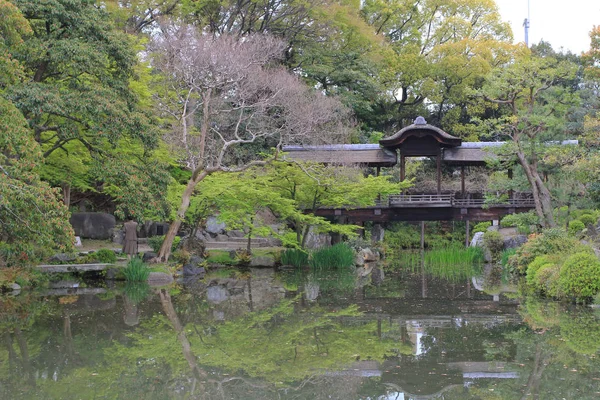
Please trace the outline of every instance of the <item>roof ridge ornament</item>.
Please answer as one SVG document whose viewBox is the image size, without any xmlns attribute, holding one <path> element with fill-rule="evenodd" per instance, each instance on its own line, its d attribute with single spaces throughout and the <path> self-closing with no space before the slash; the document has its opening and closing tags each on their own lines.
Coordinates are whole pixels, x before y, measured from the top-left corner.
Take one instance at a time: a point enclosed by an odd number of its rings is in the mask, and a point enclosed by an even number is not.
<svg viewBox="0 0 600 400">
<path fill-rule="evenodd" d="M 417 125 L 427 125 L 427 123 L 424 117 L 420 116 L 419 116 L 414 120 L 414 124 Z"/>
</svg>

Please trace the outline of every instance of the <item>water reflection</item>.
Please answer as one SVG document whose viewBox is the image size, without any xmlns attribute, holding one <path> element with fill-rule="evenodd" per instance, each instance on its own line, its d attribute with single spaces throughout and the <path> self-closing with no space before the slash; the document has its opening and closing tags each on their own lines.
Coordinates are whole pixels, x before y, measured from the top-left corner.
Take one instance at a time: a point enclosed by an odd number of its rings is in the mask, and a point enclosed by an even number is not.
<svg viewBox="0 0 600 400">
<path fill-rule="evenodd" d="M 522 304 L 500 293 L 496 302 L 492 295 L 477 290 L 469 279 L 453 283 L 425 274 L 410 273 L 386 276 L 377 286 L 353 273 L 279 271 L 262 269 L 181 284 L 168 289 L 152 289 L 146 286 L 129 285 L 108 290 L 100 288 L 61 293 L 29 293 L 0 300 L 0 399 L 23 399 L 140 398 L 147 399 L 352 399 L 443 399 L 597 398 L 600 391 L 600 323 L 592 310 L 527 299 Z"/>
</svg>

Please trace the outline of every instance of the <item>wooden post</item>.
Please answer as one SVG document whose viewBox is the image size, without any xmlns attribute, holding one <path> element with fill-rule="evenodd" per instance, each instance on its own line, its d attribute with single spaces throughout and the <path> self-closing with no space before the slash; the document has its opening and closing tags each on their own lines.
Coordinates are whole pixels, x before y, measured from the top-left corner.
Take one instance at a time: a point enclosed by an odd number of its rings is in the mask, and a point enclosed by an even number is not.
<svg viewBox="0 0 600 400">
<path fill-rule="evenodd" d="M 465 245 L 468 249 L 470 243 L 469 239 L 470 235 L 470 222 L 467 218 L 466 223 L 466 234 Z"/>
<path fill-rule="evenodd" d="M 437 158 L 436 157 L 437 171 L 437 194 L 440 195 L 441 193 L 441 149 L 438 149 Z"/>
<path fill-rule="evenodd" d="M 509 168 L 508 171 L 508 179 L 511 180 L 513 179 L 513 172 L 512 168 Z M 514 196 L 514 194 L 512 188 L 509 191 L 509 200 L 512 200 Z"/>
<path fill-rule="evenodd" d="M 378 177 L 380 176 L 380 172 L 381 168 L 382 167 L 378 166 L 376 168 L 376 176 Z"/>
<path fill-rule="evenodd" d="M 461 166 L 461 196 L 464 200 L 465 196 L 465 167 L 463 166 Z"/>
<path fill-rule="evenodd" d="M 400 159 L 400 180 L 401 182 L 405 180 L 405 159 L 404 155 L 401 154 Z"/>
<path fill-rule="evenodd" d="M 421 247 L 421 251 L 424 251 L 424 241 L 425 225 L 425 221 L 421 221 L 421 241 L 420 243 Z"/>
</svg>

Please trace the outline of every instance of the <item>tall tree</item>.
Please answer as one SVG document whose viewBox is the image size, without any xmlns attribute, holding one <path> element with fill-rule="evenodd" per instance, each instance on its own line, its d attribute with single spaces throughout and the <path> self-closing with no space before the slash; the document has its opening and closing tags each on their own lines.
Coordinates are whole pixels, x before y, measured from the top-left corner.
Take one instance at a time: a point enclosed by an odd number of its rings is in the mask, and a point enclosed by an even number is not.
<svg viewBox="0 0 600 400">
<path fill-rule="evenodd" d="M 174 24 L 162 27 L 162 31 L 153 44 L 153 65 L 162 75 L 161 85 L 157 90 L 157 99 L 161 112 L 173 120 L 173 126 L 165 138 L 174 150 L 179 152 L 180 162 L 193 172 L 186 186 L 176 218 L 172 223 L 157 258 L 165 261 L 169 256 L 172 242 L 184 218 L 196 185 L 208 175 L 218 171 L 231 172 L 242 171 L 254 165 L 262 165 L 276 158 L 282 146 L 289 143 L 324 142 L 344 139 L 347 111 L 334 99 L 325 97 L 306 87 L 294 76 L 275 65 L 284 47 L 280 41 L 264 36 L 247 36 L 241 40 L 231 35 L 223 35 L 216 38 L 204 35 L 191 26 Z M 259 145 L 256 150 L 273 148 L 275 152 L 266 159 L 256 151 L 243 153 L 244 147 Z"/>
<path fill-rule="evenodd" d="M 479 93 L 484 99 L 498 107 L 498 118 L 493 119 L 498 131 L 511 140 L 513 152 L 527 177 L 532 190 L 537 213 L 544 226 L 555 226 L 551 194 L 539 170 L 540 157 L 547 149 L 546 142 L 564 137 L 565 116 L 570 107 L 578 103 L 578 98 L 573 87 L 568 84 L 576 74 L 577 66 L 565 60 L 560 61 L 552 57 L 537 57 L 531 54 L 527 48 L 521 54 L 516 56 L 512 62 L 493 71 Z"/>
<path fill-rule="evenodd" d="M 427 112 L 436 111 L 427 119 L 449 130 L 458 122 L 465 119 L 465 91 L 478 83 L 497 61 L 503 59 L 512 39 L 509 25 L 503 22 L 493 0 L 448 1 L 430 0 L 419 1 L 407 0 L 366 0 L 362 11 L 365 19 L 389 44 L 389 50 L 385 52 L 386 67 L 382 72 L 380 78 L 387 91 L 385 101 L 380 104 L 380 109 L 389 115 L 382 128 L 389 130 L 401 127 L 404 119 L 414 117 L 416 110 Z M 446 121 L 445 114 L 451 110 L 453 114 Z M 426 100 L 430 106 L 426 108 L 422 106 Z"/>
<path fill-rule="evenodd" d="M 81 177 L 81 159 L 89 167 L 90 175 L 88 185 L 120 175 L 126 186 L 153 187 L 152 182 L 164 186 L 160 174 L 147 159 L 150 152 L 158 143 L 158 130 L 153 128 L 150 116 L 139 107 L 138 98 L 132 88 L 134 69 L 138 62 L 135 43 L 128 35 L 115 31 L 108 13 L 93 0 L 50 0 L 44 1 L 14 0 L 30 24 L 33 34 L 20 44 L 12 47 L 12 54 L 24 65 L 25 79 L 7 88 L 7 95 L 22 112 L 34 133 L 34 138 L 41 146 L 44 158 L 52 158 L 53 164 L 61 173 L 50 176 L 62 178 L 63 182 L 55 182 L 65 189 L 65 203 L 69 203 L 68 193 L 75 176 Z M 128 190 L 123 193 L 133 195 L 122 199 L 114 198 L 123 210 L 125 202 L 135 203 L 135 199 L 143 197 L 151 201 L 157 193 L 145 195 Z M 135 162 L 123 155 L 122 148 L 130 151 L 136 148 Z M 68 160 L 73 156 L 72 162 L 56 162 Z"/>
<path fill-rule="evenodd" d="M 73 245 L 73 232 L 68 222 L 68 210 L 58 199 L 56 191 L 41 181 L 37 173 L 41 152 L 23 116 L 13 104 L 4 98 L 5 86 L 17 83 L 23 77 L 21 65 L 11 55 L 10 48 L 23 42 L 22 37 L 31 34 L 31 28 L 18 9 L 12 4 L 4 0 L 0 0 L 0 14 L 3 18 L 0 22 L 0 86 L 0 266 L 12 265 L 31 262 L 32 251 L 42 249 L 70 249 Z"/>
</svg>

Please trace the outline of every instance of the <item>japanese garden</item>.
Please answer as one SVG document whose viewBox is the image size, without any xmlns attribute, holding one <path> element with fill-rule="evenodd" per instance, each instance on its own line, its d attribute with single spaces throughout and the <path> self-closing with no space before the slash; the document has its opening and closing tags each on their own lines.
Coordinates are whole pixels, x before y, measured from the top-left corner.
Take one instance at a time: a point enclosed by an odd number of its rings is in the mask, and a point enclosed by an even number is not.
<svg viewBox="0 0 600 400">
<path fill-rule="evenodd" d="M 0 0 L 0 399 L 596 399 L 600 393 L 600 27 L 591 25 L 585 51 L 578 54 L 543 40 L 534 43 L 520 42 L 494 0 Z"/>
</svg>

